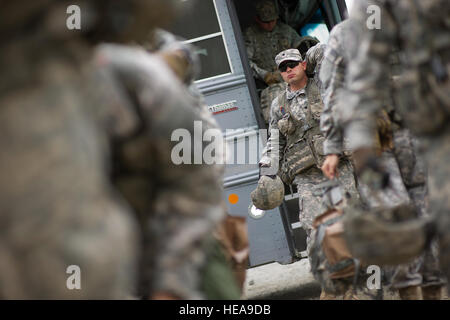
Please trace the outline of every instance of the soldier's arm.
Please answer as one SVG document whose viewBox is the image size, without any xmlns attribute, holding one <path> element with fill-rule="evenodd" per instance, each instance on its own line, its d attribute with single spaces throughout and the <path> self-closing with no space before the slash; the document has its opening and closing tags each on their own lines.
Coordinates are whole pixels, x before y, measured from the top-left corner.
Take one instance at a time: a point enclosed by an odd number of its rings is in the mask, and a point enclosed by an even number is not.
<svg viewBox="0 0 450 320">
<path fill-rule="evenodd" d="M 310 48 L 307 52 L 305 56 L 305 60 L 307 64 L 307 68 L 306 70 L 307 74 L 312 74 L 316 71 L 319 71 L 324 57 L 324 53 L 327 46 L 327 45 L 319 43 L 314 46 Z"/>
<path fill-rule="evenodd" d="M 324 56 L 319 76 L 322 86 L 322 93 L 324 104 L 324 108 L 320 120 L 320 128 L 325 138 L 324 145 L 324 150 L 325 154 L 341 154 L 343 151 L 343 133 L 342 129 L 335 118 L 336 110 L 338 99 L 338 92 L 345 86 L 345 72 L 346 70 L 344 58 L 339 52 L 339 40 L 338 35 L 335 34 L 336 30 L 335 28 L 330 35 L 327 48 L 325 49 Z"/>
<path fill-rule="evenodd" d="M 365 6 L 358 6 L 353 12 L 353 17 L 359 25 L 358 29 L 362 31 L 362 42 L 359 47 L 358 54 L 349 64 L 348 72 L 349 90 L 346 100 L 348 101 L 346 116 L 343 118 L 345 126 L 345 136 L 349 138 L 350 146 L 354 150 L 362 148 L 371 148 L 375 145 L 376 115 L 378 111 L 382 109 L 383 103 L 383 98 L 389 87 L 389 56 L 392 48 L 396 41 L 398 32 L 396 24 L 393 20 L 391 15 L 386 11 L 385 2 L 378 0 L 369 0 Z M 370 14 L 367 13 L 367 5 L 373 5 L 381 9 L 380 28 L 368 29 L 371 27 L 369 18 Z"/>
<path fill-rule="evenodd" d="M 255 52 L 257 49 L 255 41 L 255 37 L 249 28 L 245 33 L 244 35 L 245 43 L 247 54 L 249 60 L 250 66 L 253 72 L 253 76 L 263 81 L 265 81 L 264 80 L 266 76 L 270 71 L 266 70 L 262 68 L 257 65 L 254 58 L 255 54 Z"/>
<path fill-rule="evenodd" d="M 284 136 L 280 133 L 278 126 L 278 122 L 280 119 L 278 97 L 273 100 L 270 112 L 271 112 L 268 135 L 268 140 L 260 161 L 260 166 L 271 170 L 262 169 L 261 175 L 273 175 L 277 173 L 280 159 L 282 159 L 284 150 L 286 144 L 286 140 Z"/>
</svg>

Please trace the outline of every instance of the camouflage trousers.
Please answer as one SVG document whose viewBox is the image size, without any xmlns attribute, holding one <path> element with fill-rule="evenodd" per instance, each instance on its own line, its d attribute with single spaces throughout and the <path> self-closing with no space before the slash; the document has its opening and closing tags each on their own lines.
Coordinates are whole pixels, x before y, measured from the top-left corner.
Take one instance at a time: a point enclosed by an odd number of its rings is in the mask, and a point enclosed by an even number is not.
<svg viewBox="0 0 450 320">
<path fill-rule="evenodd" d="M 407 189 L 402 178 L 401 172 L 396 158 L 393 152 L 386 151 L 381 156 L 380 162 L 389 174 L 389 186 L 385 189 L 376 190 L 365 184 L 359 183 L 358 187 L 364 203 L 370 208 L 376 208 L 380 207 L 391 208 L 404 204 L 412 203 Z M 390 267 L 383 267 L 383 271 L 386 275 L 388 285 L 395 289 L 421 285 L 422 281 L 422 276 L 419 272 L 421 263 L 420 258 L 408 264 Z"/>
<path fill-rule="evenodd" d="M 450 178 L 450 167 L 449 163 L 450 159 L 450 131 L 447 124 L 446 132 L 436 137 L 431 138 L 423 142 L 426 147 L 425 152 L 428 169 L 428 181 L 430 209 L 431 214 L 435 217 L 437 224 L 439 250 L 439 257 L 441 270 L 447 278 L 447 282 L 450 277 Z"/>
<path fill-rule="evenodd" d="M 293 183 L 297 186 L 297 188 L 299 199 L 299 220 L 307 235 L 307 249 L 309 253 L 313 228 L 313 223 L 315 218 L 326 211 L 328 208 L 323 202 L 322 196 L 316 193 L 316 186 L 328 180 L 323 174 L 321 170 L 315 167 L 314 167 L 296 176 Z M 338 170 L 339 174 L 338 178 L 340 183 L 343 188 L 345 193 L 349 193 L 353 197 L 359 199 L 359 193 L 358 193 L 351 163 L 347 160 L 344 160 L 339 163 Z"/>
<path fill-rule="evenodd" d="M 429 216 L 428 192 L 426 180 L 427 174 L 425 160 L 421 155 L 419 141 L 412 135 L 408 129 L 402 129 L 394 132 L 394 154 L 400 170 L 401 176 L 409 196 L 417 211 L 419 217 L 425 217 Z M 398 266 L 395 271 L 393 278 L 393 286 L 397 288 L 402 288 L 413 285 L 427 286 L 436 285 L 443 285 L 445 281 L 439 267 L 437 242 L 433 241 L 429 248 L 423 254 L 410 264 Z"/>
</svg>

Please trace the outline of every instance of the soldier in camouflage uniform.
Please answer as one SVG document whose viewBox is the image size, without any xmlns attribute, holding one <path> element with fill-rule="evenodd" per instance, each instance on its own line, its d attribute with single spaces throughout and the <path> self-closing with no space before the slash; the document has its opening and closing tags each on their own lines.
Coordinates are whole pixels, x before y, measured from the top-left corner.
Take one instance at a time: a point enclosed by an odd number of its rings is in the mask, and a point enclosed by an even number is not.
<svg viewBox="0 0 450 320">
<path fill-rule="evenodd" d="M 263 117 L 268 126 L 270 122 L 270 107 L 272 104 L 273 100 L 286 90 L 286 83 L 284 82 L 274 83 L 270 85 L 261 92 L 260 101 L 261 109 Z M 302 57 L 306 59 L 306 54 L 309 49 L 319 43 L 317 39 L 307 36 L 301 38 L 300 44 L 298 48 L 302 56 Z M 313 62 L 312 64 L 306 65 L 309 66 L 306 72 L 309 77 L 313 78 L 315 72 L 319 73 L 320 64 L 316 66 Z M 314 50 L 318 56 L 313 58 L 317 61 L 321 61 L 323 57 L 323 54 L 325 45 L 321 43 L 322 49 L 320 50 Z M 308 59 L 312 58 L 311 54 Z M 312 65 L 315 68 L 311 68 Z"/>
<path fill-rule="evenodd" d="M 356 151 L 355 158 L 357 168 L 364 172 L 368 167 L 369 159 L 373 158 L 373 133 L 375 125 L 375 113 L 383 107 L 383 98 L 390 90 L 393 94 L 395 104 L 410 130 L 423 138 L 423 147 L 428 167 L 428 181 L 431 213 L 435 216 L 440 249 L 440 264 L 448 279 L 450 272 L 450 237 L 448 232 L 450 225 L 449 185 L 446 179 L 449 173 L 447 161 L 450 157 L 450 138 L 448 129 L 450 104 L 449 89 L 449 51 L 450 43 L 449 26 L 450 6 L 448 2 L 443 0 L 417 1 L 382 1 L 370 0 L 366 5 L 376 5 L 380 10 L 380 29 L 368 28 L 368 15 L 365 7 L 357 7 L 352 14 L 358 24 L 358 28 L 363 31 L 361 44 L 355 60 L 351 61 L 348 73 L 349 85 L 347 95 L 347 110 L 342 117 L 345 128 L 345 136 L 349 138 L 351 147 Z M 389 80 L 389 58 L 392 48 L 401 53 L 401 75 L 393 84 Z M 430 234 L 423 230 L 428 238 Z"/>
<path fill-rule="evenodd" d="M 325 136 L 325 153 L 328 155 L 323 168 L 325 174 L 332 178 L 335 174 L 335 168 L 343 151 L 342 127 L 339 126 L 339 112 L 338 107 L 346 107 L 344 103 L 338 104 L 340 90 L 346 86 L 345 80 L 348 63 L 355 57 L 358 44 L 358 32 L 356 22 L 351 18 L 333 27 L 330 36 L 323 63 L 322 73 L 320 77 L 326 88 L 324 100 L 325 106 L 321 119 L 321 126 Z M 386 150 L 383 155 L 386 167 L 389 172 L 395 192 L 387 190 L 381 193 L 385 200 L 382 206 L 389 206 L 398 205 L 401 201 L 412 202 L 418 209 L 421 216 L 428 215 L 426 205 L 426 191 L 424 166 L 418 154 L 416 143 L 406 129 L 401 129 L 398 124 L 393 122 L 393 130 L 394 148 L 390 151 Z M 425 287 L 442 285 L 442 280 L 439 276 L 439 271 L 437 267 L 437 257 L 428 249 L 424 259 L 420 258 L 414 263 L 397 267 L 393 275 L 392 286 L 398 289 L 402 298 L 418 298 L 417 285 Z M 370 207 L 381 205 L 372 201 L 372 193 L 367 186 L 360 184 L 361 192 Z M 403 200 L 395 199 L 395 195 L 401 195 Z M 427 298 L 427 288 L 423 294 Z M 395 116 L 391 119 L 395 120 L 399 117 Z M 364 5 L 361 1 L 358 5 Z"/>
<path fill-rule="evenodd" d="M 262 89 L 271 84 L 282 82 L 282 79 L 274 62 L 274 57 L 280 52 L 289 48 L 296 48 L 300 43 L 301 38 L 297 32 L 287 25 L 277 20 L 278 14 L 273 0 L 262 0 L 256 4 L 256 22 L 245 30 L 244 35 L 247 50 L 247 54 L 250 61 L 250 65 L 253 71 L 253 75 L 257 82 L 257 88 Z"/>
<path fill-rule="evenodd" d="M 214 236 L 211 234 L 205 245 L 206 255 L 206 263 L 201 269 L 200 290 L 203 296 L 207 299 L 232 300 L 239 299 L 241 295 L 241 285 L 234 276 L 232 266 L 234 255 L 229 256 L 230 243 L 227 237 L 233 231 L 233 227 L 238 222 L 230 223 L 236 219 L 226 214 L 226 204 L 222 202 L 222 207 L 224 214 L 224 218 L 218 225 L 214 232 Z M 146 44 L 147 49 L 154 52 L 163 58 L 179 78 L 188 88 L 189 94 L 197 101 L 196 106 L 198 108 L 202 118 L 210 129 L 215 129 L 222 136 L 220 128 L 218 124 L 211 113 L 208 109 L 203 96 L 199 91 L 194 82 L 200 71 L 200 63 L 199 58 L 194 49 L 190 44 L 186 44 L 183 39 L 174 35 L 167 31 L 160 29 L 156 29 L 152 35 L 152 41 Z M 217 170 L 215 179 L 222 182 L 225 167 L 221 165 L 216 165 L 215 168 Z M 245 278 L 245 268 L 240 272 L 240 276 Z M 245 220 L 242 227 L 246 227 Z M 216 152 L 221 152 L 221 150 L 216 150 Z M 244 281 L 240 277 L 239 281 Z"/>
<path fill-rule="evenodd" d="M 271 117 L 269 131 L 270 135 L 267 144 L 265 153 L 260 161 L 261 175 L 271 175 L 278 174 L 287 185 L 296 184 L 299 198 L 299 220 L 307 234 L 307 243 L 309 251 L 312 237 L 314 219 L 328 209 L 322 205 L 322 198 L 316 187 L 327 180 L 320 170 L 324 158 L 323 147 L 324 138 L 320 131 L 319 122 L 323 107 L 318 76 L 309 79 L 306 75 L 306 70 L 319 69 L 323 55 L 324 45 L 316 45 L 307 52 L 305 62 L 297 49 L 287 49 L 276 56 L 276 62 L 285 81 L 288 85 L 286 91 L 274 99 L 271 108 Z M 354 200 L 359 198 L 352 172 L 351 165 L 348 161 L 343 161 L 340 165 L 342 185 Z"/>
<path fill-rule="evenodd" d="M 138 294 L 157 297 L 199 298 L 199 273 L 204 261 L 203 242 L 223 213 L 220 209 L 221 187 L 214 165 L 174 165 L 171 160 L 171 134 L 174 129 L 185 128 L 192 134 L 194 121 L 200 121 L 207 127 L 193 101 L 162 60 L 141 50 L 117 45 L 104 45 L 97 50 L 93 64 L 87 62 L 93 54 L 91 44 L 103 40 L 141 40 L 166 9 L 169 1 L 148 1 L 116 1 L 108 14 L 102 14 L 109 1 L 96 2 L 100 7 L 92 6 L 98 19 L 82 27 L 83 33 L 74 33 L 66 28 L 68 1 L 55 4 L 51 1 L 2 3 L 1 31 L 12 36 L 2 39 L 0 58 L 3 74 L 0 84 L 2 143 L 4 150 L 0 159 L 0 192 L 2 236 L 0 272 L 2 286 L 0 296 L 4 298 L 123 298 Z M 119 30 L 113 21 L 129 5 L 137 5 L 144 16 L 137 15 Z M 81 268 L 81 290 L 68 290 L 66 268 L 75 264 Z M 150 280 L 145 292 L 136 293 L 137 264 L 141 277 Z M 21 22 L 35 18 L 40 24 L 31 26 Z"/>
</svg>

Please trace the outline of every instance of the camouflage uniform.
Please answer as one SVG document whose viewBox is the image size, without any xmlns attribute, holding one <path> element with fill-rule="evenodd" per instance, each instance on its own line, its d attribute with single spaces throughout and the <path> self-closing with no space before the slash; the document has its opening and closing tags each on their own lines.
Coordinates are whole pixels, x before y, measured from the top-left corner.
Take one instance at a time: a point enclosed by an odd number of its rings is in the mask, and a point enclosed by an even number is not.
<svg viewBox="0 0 450 320">
<path fill-rule="evenodd" d="M 381 204 L 373 196 L 373 190 L 360 183 L 360 191 L 367 204 L 371 207 L 383 205 L 389 207 L 412 201 L 422 216 L 427 215 L 426 200 L 425 167 L 418 155 L 417 143 L 409 133 L 407 129 L 400 129 L 398 124 L 394 124 L 394 148 L 392 153 L 384 152 L 382 160 L 389 171 L 391 179 L 391 188 L 396 191 L 386 190 L 378 193 L 377 198 L 383 198 Z M 356 20 L 349 19 L 334 27 L 330 35 L 322 70 L 321 79 L 326 87 L 326 91 L 324 100 L 325 106 L 321 121 L 321 126 L 326 138 L 324 145 L 326 154 L 341 154 L 343 150 L 343 131 L 339 124 L 339 117 L 338 102 L 340 90 L 346 86 L 345 80 L 348 63 L 356 56 L 360 33 L 357 28 Z M 435 269 L 437 257 L 433 256 L 431 250 L 427 250 L 426 259 L 421 258 L 410 264 L 399 266 L 395 271 L 392 284 L 396 288 L 400 288 L 417 285 L 437 284 L 435 280 L 439 270 Z M 419 271 L 425 272 L 422 276 Z M 397 114 L 393 119 L 398 119 Z"/>
<path fill-rule="evenodd" d="M 247 28 L 244 33 L 244 37 L 247 50 L 247 54 L 254 74 L 252 75 L 257 79 L 263 81 L 267 73 L 277 71 L 277 67 L 274 61 L 275 56 L 282 51 L 291 48 L 295 48 L 300 44 L 301 38 L 297 32 L 287 25 L 278 21 L 274 29 L 270 32 L 263 30 L 255 23 Z"/>
<path fill-rule="evenodd" d="M 448 17 L 450 16 L 450 4 L 444 0 L 420 1 L 374 1 L 367 1 L 368 5 L 377 5 L 381 10 L 381 29 L 370 29 L 366 27 L 368 15 L 363 7 L 356 8 L 353 14 L 364 33 L 357 57 L 349 66 L 349 92 L 347 96 L 348 107 L 343 119 L 346 126 L 346 136 L 351 140 L 351 147 L 355 149 L 373 145 L 372 131 L 373 133 L 375 112 L 381 109 L 383 95 L 392 90 L 396 105 L 406 124 L 413 132 L 427 138 L 423 144 L 428 166 L 430 211 L 437 216 L 441 250 L 440 254 L 441 264 L 448 277 L 450 274 L 448 225 L 450 208 L 448 191 L 450 187 L 445 179 L 449 175 L 447 160 L 450 156 L 448 123 L 449 97 L 448 73 L 450 58 L 448 54 L 450 45 Z M 401 53 L 402 76 L 392 85 L 389 80 L 389 57 L 393 47 Z"/>
<path fill-rule="evenodd" d="M 136 70 L 143 70 L 148 73 L 149 82 L 157 78 L 159 85 L 147 88 L 145 94 L 149 92 L 160 92 L 160 98 L 155 94 L 147 97 L 160 103 L 153 105 L 145 105 L 146 100 L 142 101 L 144 111 L 148 108 L 150 112 L 142 125 L 149 128 L 153 142 L 147 146 L 146 129 L 141 134 L 129 136 L 130 140 L 118 149 L 119 159 L 123 159 L 124 164 L 115 180 L 120 189 L 137 210 L 144 227 L 144 257 L 141 283 L 151 282 L 149 289 L 141 289 L 141 294 L 148 294 L 147 290 L 153 291 L 168 291 L 180 297 L 187 298 L 200 297 L 199 288 L 199 273 L 205 262 L 204 242 L 224 214 L 220 206 L 223 165 L 172 164 L 171 152 L 175 143 L 170 140 L 173 129 L 185 128 L 193 133 L 193 124 L 192 117 L 183 119 L 184 115 L 175 116 L 176 110 L 183 111 L 180 99 L 183 99 L 186 106 L 192 107 L 197 121 L 201 121 L 203 131 L 217 127 L 214 120 L 200 101 L 200 97 L 183 90 L 171 93 L 163 87 L 171 81 L 175 88 L 182 87 L 171 75 L 171 71 L 162 67 L 156 68 L 161 61 L 146 54 L 141 50 L 115 46 L 105 46 L 100 49 L 99 59 L 109 61 L 106 67 L 119 77 L 120 81 L 127 84 L 139 75 Z M 143 99 L 148 99 L 142 92 L 137 92 Z M 160 107 L 163 100 L 167 100 L 167 106 Z M 131 155 L 138 159 L 126 159 Z"/>
<path fill-rule="evenodd" d="M 2 236 L 0 267 L 1 287 L 0 296 L 4 298 L 80 298 L 91 299 L 124 298 L 136 294 L 137 263 L 139 257 L 143 262 L 141 272 L 151 278 L 152 284 L 146 294 L 156 291 L 169 293 L 182 298 L 199 298 L 198 289 L 199 269 L 204 259 L 202 243 L 220 217 L 221 186 L 213 165 L 173 165 L 169 152 L 175 143 L 170 140 L 173 129 L 186 128 L 193 135 L 193 121 L 202 119 L 193 102 L 162 61 L 138 49 L 107 45 L 98 50 L 94 64 L 87 63 L 92 55 L 91 49 L 82 38 L 70 34 L 62 41 L 61 34 L 51 34 L 44 22 L 41 27 L 22 30 L 20 37 L 4 39 L 1 44 L 0 63 L 3 71 L 0 86 L 2 142 L 3 151 L 0 160 L 0 192 Z M 81 290 L 68 290 L 66 268 L 75 264 L 81 268 Z M 65 18 L 66 6 L 57 7 L 56 13 Z M 64 24 L 56 30 L 66 30 Z"/>
<path fill-rule="evenodd" d="M 270 111 L 273 100 L 286 90 L 286 84 L 287 83 L 283 82 L 270 85 L 261 92 L 261 106 L 263 117 L 265 120 L 266 124 L 270 124 Z M 326 45 L 324 44 L 317 44 L 306 51 L 302 56 L 305 56 L 305 60 L 307 63 L 307 75 L 312 78 L 320 73 L 321 63 Z M 316 81 L 317 85 L 321 86 L 321 82 Z"/>
<path fill-rule="evenodd" d="M 260 98 L 261 111 L 267 126 L 270 122 L 270 113 L 271 107 L 273 100 L 286 90 L 286 84 L 285 82 L 281 82 L 279 83 L 273 84 L 262 90 Z"/>
<path fill-rule="evenodd" d="M 263 166 L 269 162 L 278 161 L 275 153 L 275 145 L 279 146 L 279 161 L 280 167 L 278 173 L 286 184 L 296 184 L 299 196 L 299 219 L 308 236 L 307 242 L 309 247 L 311 233 L 313 228 L 312 224 L 315 217 L 324 212 L 326 208 L 322 204 L 322 196 L 315 191 L 315 186 L 328 180 L 319 170 L 324 160 L 323 143 L 324 139 L 319 129 L 319 121 L 323 106 L 320 90 L 321 85 L 316 72 L 316 77 L 308 79 L 307 85 L 303 89 L 296 91 L 291 91 L 289 85 L 286 89 L 285 93 L 274 99 L 271 108 L 271 116 L 269 130 L 270 134 L 267 144 L 265 153 L 259 163 Z M 351 195 L 358 197 L 354 180 L 349 162 L 343 161 L 339 168 L 342 172 L 341 180 L 345 181 L 344 186 Z M 324 45 L 317 45 L 308 51 L 306 60 L 310 72 L 316 65 L 316 69 L 320 68 Z M 278 144 L 274 133 L 278 133 L 279 139 Z"/>
</svg>

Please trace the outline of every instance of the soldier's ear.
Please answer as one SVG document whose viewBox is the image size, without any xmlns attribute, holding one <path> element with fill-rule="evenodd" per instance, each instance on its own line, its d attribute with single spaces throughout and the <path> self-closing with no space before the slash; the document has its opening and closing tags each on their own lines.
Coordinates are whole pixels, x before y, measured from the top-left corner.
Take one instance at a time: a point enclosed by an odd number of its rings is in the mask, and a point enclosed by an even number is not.
<svg viewBox="0 0 450 320">
<path fill-rule="evenodd" d="M 307 67 L 307 62 L 306 61 L 302 61 L 304 62 L 301 62 L 302 67 L 305 72 Z"/>
</svg>

